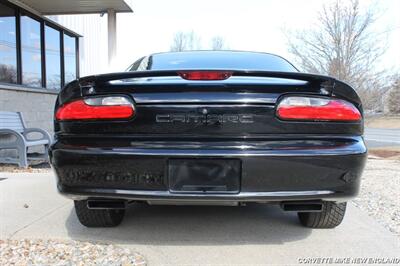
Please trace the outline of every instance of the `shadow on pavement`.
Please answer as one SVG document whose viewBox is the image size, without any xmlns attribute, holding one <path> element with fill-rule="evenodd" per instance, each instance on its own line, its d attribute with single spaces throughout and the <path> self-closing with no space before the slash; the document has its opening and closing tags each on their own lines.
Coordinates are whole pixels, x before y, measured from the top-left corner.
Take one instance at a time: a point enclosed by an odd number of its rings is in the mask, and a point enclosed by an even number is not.
<svg viewBox="0 0 400 266">
<path fill-rule="evenodd" d="M 71 238 L 78 240 L 102 241 L 135 245 L 227 245 L 250 244 L 281 244 L 306 238 L 312 231 L 299 225 L 296 213 L 285 213 L 277 206 L 261 204 L 253 204 L 242 207 L 200 206 L 149 206 L 145 204 L 133 204 L 127 211 L 125 218 L 121 225 L 115 228 L 87 228 L 81 225 L 77 219 L 74 209 L 72 209 L 66 222 L 66 227 Z"/>
</svg>

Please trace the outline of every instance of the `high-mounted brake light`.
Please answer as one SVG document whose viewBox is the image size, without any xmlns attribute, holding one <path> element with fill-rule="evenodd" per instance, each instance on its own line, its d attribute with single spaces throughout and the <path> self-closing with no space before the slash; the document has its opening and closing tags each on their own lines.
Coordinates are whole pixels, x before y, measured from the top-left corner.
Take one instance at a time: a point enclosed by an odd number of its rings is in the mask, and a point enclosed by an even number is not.
<svg viewBox="0 0 400 266">
<path fill-rule="evenodd" d="M 232 76 L 232 72 L 222 71 L 182 71 L 177 73 L 184 79 L 189 80 L 223 80 L 227 79 Z"/>
<path fill-rule="evenodd" d="M 70 102 L 65 104 L 58 109 L 56 113 L 56 120 L 91 120 L 114 119 L 126 119 L 131 117 L 134 115 L 135 111 L 133 104 L 126 98 L 121 96 L 109 96 L 105 97 L 101 97 L 82 99 Z"/>
<path fill-rule="evenodd" d="M 285 98 L 278 104 L 277 111 L 277 115 L 280 119 L 285 120 L 314 121 L 358 121 L 361 119 L 361 115 L 358 109 L 352 104 L 346 101 L 338 99 L 330 99 L 311 97 L 290 96 Z"/>
</svg>

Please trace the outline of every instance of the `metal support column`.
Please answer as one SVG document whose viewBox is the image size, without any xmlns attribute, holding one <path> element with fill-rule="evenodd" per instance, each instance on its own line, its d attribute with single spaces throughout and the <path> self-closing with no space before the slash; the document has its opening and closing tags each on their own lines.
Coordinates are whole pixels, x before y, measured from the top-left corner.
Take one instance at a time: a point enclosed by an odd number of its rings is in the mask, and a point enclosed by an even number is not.
<svg viewBox="0 0 400 266">
<path fill-rule="evenodd" d="M 107 10 L 108 18 L 108 62 L 109 66 L 112 64 L 115 58 L 116 54 L 116 13 L 114 9 L 109 9 Z"/>
</svg>

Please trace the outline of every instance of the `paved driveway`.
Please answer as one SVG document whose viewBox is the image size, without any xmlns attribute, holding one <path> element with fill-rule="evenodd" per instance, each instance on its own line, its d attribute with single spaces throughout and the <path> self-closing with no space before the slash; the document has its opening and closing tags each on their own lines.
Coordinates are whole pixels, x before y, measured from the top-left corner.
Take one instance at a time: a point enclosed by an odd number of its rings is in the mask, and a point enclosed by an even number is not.
<svg viewBox="0 0 400 266">
<path fill-rule="evenodd" d="M 365 128 L 365 140 L 368 148 L 382 147 L 395 146 L 400 146 L 400 129 L 381 129 L 369 128 Z"/>
<path fill-rule="evenodd" d="M 0 173 L 0 178 L 8 178 L 0 182 L 0 238 L 41 238 L 91 240 L 125 245 L 144 255 L 150 264 L 222 264 L 257 264 L 278 263 L 289 264 L 298 263 L 298 258 L 321 257 L 387 257 L 400 257 L 400 239 L 392 234 L 354 206 L 350 205 L 344 223 L 334 230 L 312 230 L 300 227 L 295 214 L 282 212 L 277 206 L 253 205 L 242 207 L 201 207 L 155 206 L 137 205 L 130 208 L 124 221 L 119 227 L 107 229 L 89 229 L 79 225 L 71 202 L 56 193 L 53 174 L 28 174 Z"/>
</svg>

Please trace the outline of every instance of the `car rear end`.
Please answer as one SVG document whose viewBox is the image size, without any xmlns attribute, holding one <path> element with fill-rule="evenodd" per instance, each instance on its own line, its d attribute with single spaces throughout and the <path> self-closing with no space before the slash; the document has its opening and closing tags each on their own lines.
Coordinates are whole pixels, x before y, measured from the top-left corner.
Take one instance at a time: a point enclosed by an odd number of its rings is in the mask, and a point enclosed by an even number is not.
<svg viewBox="0 0 400 266">
<path fill-rule="evenodd" d="M 343 211 L 343 203 L 357 194 L 366 156 L 366 149 L 362 138 L 363 130 L 362 106 L 357 94 L 346 84 L 329 77 L 292 72 L 225 69 L 181 69 L 135 71 L 88 77 L 71 83 L 58 96 L 55 112 L 56 141 L 50 151 L 51 161 L 57 175 L 58 188 L 61 193 L 75 200 L 77 212 L 85 213 L 79 217 L 82 223 L 89 226 L 100 226 L 114 225 L 118 218 L 111 219 L 107 223 L 84 219 L 88 214 L 95 215 L 105 212 L 107 217 L 120 217 L 127 203 L 141 201 L 153 204 L 213 204 L 236 205 L 247 202 L 278 203 L 286 210 L 298 211 L 303 224 L 313 227 L 335 227 L 341 220 L 318 226 L 322 213 Z"/>
</svg>

